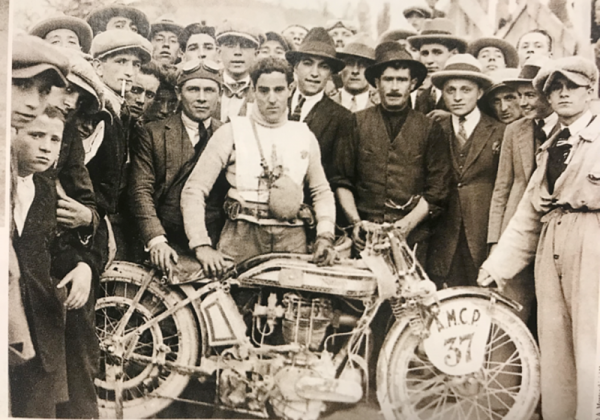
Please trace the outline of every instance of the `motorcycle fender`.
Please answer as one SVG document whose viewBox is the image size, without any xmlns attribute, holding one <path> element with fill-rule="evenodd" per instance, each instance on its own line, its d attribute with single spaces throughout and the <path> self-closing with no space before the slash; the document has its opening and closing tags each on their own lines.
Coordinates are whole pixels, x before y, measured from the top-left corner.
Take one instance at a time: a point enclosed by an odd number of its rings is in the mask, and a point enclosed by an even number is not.
<svg viewBox="0 0 600 420">
<path fill-rule="evenodd" d="M 217 346 L 243 344 L 246 340 L 246 325 L 239 311 L 235 302 L 230 294 L 221 289 L 218 289 L 204 298 L 200 304 L 201 315 L 206 328 L 206 334 L 209 346 Z"/>
</svg>

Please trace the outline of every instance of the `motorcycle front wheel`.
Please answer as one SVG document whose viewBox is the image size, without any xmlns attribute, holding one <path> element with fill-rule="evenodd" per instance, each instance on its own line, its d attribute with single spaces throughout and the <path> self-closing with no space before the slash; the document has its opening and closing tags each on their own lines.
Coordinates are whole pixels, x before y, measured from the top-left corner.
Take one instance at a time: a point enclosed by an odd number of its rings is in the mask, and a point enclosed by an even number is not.
<svg viewBox="0 0 600 420">
<path fill-rule="evenodd" d="M 388 333 L 378 359 L 377 376 L 377 391 L 379 403 L 386 419 L 425 420 L 469 420 L 473 419 L 508 420 L 527 420 L 531 418 L 538 404 L 540 392 L 539 379 L 539 355 L 535 341 L 526 326 L 508 306 L 497 302 L 492 313 L 490 330 L 485 347 L 485 357 L 480 370 L 471 374 L 460 376 L 449 375 L 436 368 L 427 356 L 421 339 L 406 320 L 398 320 Z M 442 313 L 447 302 L 488 305 L 490 300 L 483 297 L 457 295 L 439 303 Z"/>
<path fill-rule="evenodd" d="M 96 304 L 96 331 L 101 350 L 100 369 L 95 381 L 101 418 L 149 418 L 165 408 L 182 393 L 189 381 L 189 376 L 176 370 L 173 366 L 195 366 L 199 347 L 198 328 L 193 312 L 186 306 L 172 313 L 159 322 L 128 339 L 124 337 L 176 305 L 182 298 L 177 292 L 158 283 L 158 278 L 153 278 L 137 303 L 133 301 L 149 271 L 145 267 L 123 262 L 116 262 L 101 275 L 100 292 Z"/>
</svg>

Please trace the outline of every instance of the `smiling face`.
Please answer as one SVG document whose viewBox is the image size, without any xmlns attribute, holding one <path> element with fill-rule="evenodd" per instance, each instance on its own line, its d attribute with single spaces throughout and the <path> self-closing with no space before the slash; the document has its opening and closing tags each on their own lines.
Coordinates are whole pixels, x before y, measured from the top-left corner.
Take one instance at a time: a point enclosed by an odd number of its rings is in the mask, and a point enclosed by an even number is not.
<svg viewBox="0 0 600 420">
<path fill-rule="evenodd" d="M 325 87 L 332 73 L 329 63 L 326 59 L 310 55 L 304 55 L 295 66 L 295 73 L 296 75 L 298 88 L 303 95 L 308 96 L 312 96 L 321 92 Z"/>
<path fill-rule="evenodd" d="M 202 61 L 206 59 L 217 62 L 219 53 L 214 38 L 207 34 L 201 33 L 191 35 L 187 42 L 185 52 L 183 57 L 183 61 L 190 61 L 198 59 Z"/>
<path fill-rule="evenodd" d="M 139 32 L 137 27 L 132 20 L 126 17 L 119 16 L 115 16 L 108 21 L 106 25 L 106 30 L 122 29 L 131 31 L 137 33 Z"/>
<path fill-rule="evenodd" d="M 420 60 L 426 67 L 429 75 L 434 73 L 443 69 L 447 60 L 458 51 L 455 49 L 450 50 L 446 45 L 433 43 L 431 44 L 423 44 L 419 50 L 419 56 Z"/>
<path fill-rule="evenodd" d="M 14 136 L 12 147 L 17 159 L 17 168 L 19 176 L 24 177 L 36 173 L 45 171 L 51 167 L 58 158 L 61 144 L 64 126 L 64 122 L 58 118 L 52 118 L 45 114 L 42 114 L 29 123 Z"/>
<path fill-rule="evenodd" d="M 177 89 L 177 96 L 181 104 L 182 109 L 186 116 L 193 120 L 198 122 L 203 121 L 210 117 L 215 111 L 219 99 L 220 91 L 218 83 L 212 80 L 206 79 L 192 79 L 187 81 Z"/>
<path fill-rule="evenodd" d="M 520 118 L 521 116 L 521 110 L 516 92 L 511 87 L 500 87 L 491 94 L 489 101 L 493 109 L 497 119 L 504 124 L 508 124 Z"/>
<path fill-rule="evenodd" d="M 102 59 L 93 61 L 97 73 L 105 84 L 115 92 L 120 93 L 122 89 L 123 82 L 125 82 L 125 91 L 127 92 L 131 87 L 133 79 L 137 74 L 141 67 L 141 60 L 136 54 L 125 52 L 112 55 Z"/>
<path fill-rule="evenodd" d="M 552 109 L 544 96 L 539 94 L 538 92 L 531 83 L 519 83 L 516 87 L 517 94 L 519 99 L 519 105 L 521 108 L 523 117 L 528 119 L 543 118 L 547 117 L 552 111 Z"/>
<path fill-rule="evenodd" d="M 477 58 L 481 64 L 484 74 L 498 69 L 502 69 L 506 68 L 506 64 L 504 54 L 499 48 L 490 46 L 481 49 L 478 53 Z"/>
<path fill-rule="evenodd" d="M 553 81 L 548 89 L 547 94 L 548 100 L 553 109 L 558 115 L 561 122 L 567 125 L 569 125 L 580 117 L 588 108 L 593 95 L 593 89 L 588 86 L 578 86 L 560 74 Z"/>
<path fill-rule="evenodd" d="M 53 45 L 76 50 L 81 52 L 81 46 L 77 34 L 73 31 L 69 29 L 57 29 L 47 33 L 44 39 L 48 42 Z"/>
<path fill-rule="evenodd" d="M 387 67 L 382 73 L 380 77 L 375 79 L 376 87 L 379 93 L 381 103 L 385 109 L 392 111 L 400 110 L 404 109 L 408 102 L 410 94 L 416 85 L 417 79 L 411 77 L 410 69 L 406 68 L 399 68 Z"/>
<path fill-rule="evenodd" d="M 474 110 L 477 105 L 477 101 L 482 97 L 483 91 L 477 83 L 468 79 L 450 79 L 443 85 L 442 93 L 444 100 L 451 113 L 457 116 L 465 116 Z"/>
<path fill-rule="evenodd" d="M 153 34 L 151 41 L 153 48 L 153 59 L 161 63 L 170 65 L 175 63 L 180 54 L 180 50 L 178 38 L 176 34 L 170 31 L 159 31 Z"/>
<path fill-rule="evenodd" d="M 36 118 L 46 106 L 47 102 L 53 83 L 48 70 L 31 78 L 25 79 L 12 79 L 11 102 L 11 126 L 18 129 L 22 127 Z"/>
<path fill-rule="evenodd" d="M 249 70 L 254 62 L 256 51 L 258 46 L 253 42 L 245 38 L 233 36 L 228 36 L 223 38 L 219 41 L 220 53 L 220 57 L 225 70 L 233 79 L 238 80 L 248 75 Z"/>
<path fill-rule="evenodd" d="M 255 88 L 255 98 L 258 110 L 268 123 L 276 123 L 285 117 L 290 90 L 285 74 L 277 71 L 272 71 L 274 72 L 261 74 L 257 80 Z"/>
<path fill-rule="evenodd" d="M 126 93 L 125 98 L 130 110 L 130 115 L 135 119 L 139 119 L 147 110 L 153 102 L 160 84 L 159 79 L 153 75 L 149 74 L 144 74 L 140 72 L 134 79 L 132 86 L 130 91 Z"/>
</svg>

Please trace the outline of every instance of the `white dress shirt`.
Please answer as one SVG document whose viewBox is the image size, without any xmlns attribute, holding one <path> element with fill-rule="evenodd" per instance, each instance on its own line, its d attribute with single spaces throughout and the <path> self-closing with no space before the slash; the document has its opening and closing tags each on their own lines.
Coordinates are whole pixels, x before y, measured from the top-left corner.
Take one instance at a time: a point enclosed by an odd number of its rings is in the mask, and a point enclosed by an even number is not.
<svg viewBox="0 0 600 420">
<path fill-rule="evenodd" d="M 199 123 L 191 119 L 182 111 L 181 116 L 182 122 L 190 140 L 193 147 L 198 143 L 199 139 Z M 208 129 L 211 123 L 211 119 L 210 117 L 203 121 L 203 123 L 205 128 Z"/>
<path fill-rule="evenodd" d="M 243 98 L 237 98 L 235 95 L 230 98 L 223 93 L 221 96 L 221 121 L 225 122 L 229 118 L 233 116 L 238 116 L 238 115 L 246 97 L 247 93 L 245 94 Z M 223 80 L 224 84 L 229 85 L 244 82 L 247 86 L 251 84 L 250 76 L 249 75 L 242 79 L 238 81 L 235 80 L 225 72 L 223 74 Z"/>
<path fill-rule="evenodd" d="M 552 130 L 556 125 L 558 122 L 558 115 L 554 112 L 550 114 L 550 115 L 543 119 L 544 123 L 544 125 L 542 128 L 546 135 L 546 138 L 549 138 Z M 535 122 L 537 123 L 540 119 L 535 118 Z"/>
<path fill-rule="evenodd" d="M 481 113 L 477 106 L 470 112 L 470 113 L 464 116 L 465 118 L 464 128 L 467 135 L 467 139 L 470 138 L 475 128 L 479 122 L 481 117 Z M 452 115 L 452 122 L 454 131 L 457 136 L 460 128 L 459 117 L 453 114 Z"/>
<path fill-rule="evenodd" d="M 27 215 L 35 197 L 35 185 L 33 179 L 33 174 L 25 177 L 17 176 L 17 181 L 15 199 L 13 213 L 13 217 L 19 236 L 21 236 L 27 216 Z"/>
<path fill-rule="evenodd" d="M 303 95 L 305 101 L 302 107 L 301 112 L 301 116 L 300 121 L 304 121 L 307 115 L 318 102 L 322 99 L 324 95 L 324 90 L 316 94 L 311 96 L 307 96 Z M 300 93 L 299 89 L 296 89 L 293 95 L 291 105 L 290 112 L 291 110 L 292 114 L 298 103 Z"/>
<path fill-rule="evenodd" d="M 352 110 L 352 99 L 355 98 L 356 106 L 355 112 L 360 111 L 366 108 L 369 102 L 370 98 L 370 93 L 368 89 L 364 92 L 357 95 L 353 95 L 344 89 L 341 89 L 340 94 L 341 92 L 341 105 L 350 110 Z"/>
<path fill-rule="evenodd" d="M 560 124 L 560 129 L 562 130 L 568 127 L 570 134 L 570 136 L 567 143 L 574 147 L 569 150 L 569 154 L 565 161 L 565 164 L 569 164 L 573 155 L 573 150 L 577 145 L 579 143 L 580 137 L 579 133 L 583 131 L 590 123 L 594 117 L 590 110 L 586 110 L 576 121 L 574 121 L 571 125 L 567 126 Z"/>
</svg>

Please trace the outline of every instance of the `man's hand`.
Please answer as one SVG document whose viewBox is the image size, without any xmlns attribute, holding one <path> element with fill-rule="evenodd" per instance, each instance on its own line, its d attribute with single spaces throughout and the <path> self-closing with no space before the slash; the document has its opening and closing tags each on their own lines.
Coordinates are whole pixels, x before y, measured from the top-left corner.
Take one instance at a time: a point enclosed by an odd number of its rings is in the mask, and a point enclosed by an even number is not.
<svg viewBox="0 0 600 420">
<path fill-rule="evenodd" d="M 57 286 L 57 288 L 62 288 L 71 282 L 71 290 L 64 304 L 67 310 L 75 310 L 84 306 L 89 297 L 92 280 L 92 271 L 88 264 L 81 262 L 77 264 L 77 266 L 66 275 Z"/>
<path fill-rule="evenodd" d="M 89 226 L 92 224 L 92 211 L 87 207 L 66 195 L 59 192 L 59 196 L 57 210 L 57 222 L 61 225 L 67 228 L 72 229 Z"/>
<path fill-rule="evenodd" d="M 362 236 L 363 229 L 362 227 L 363 223 L 364 222 L 360 221 L 356 223 L 355 222 L 352 232 L 352 238 L 354 246 L 359 252 L 363 250 L 364 249 L 366 244 L 365 240 Z"/>
<path fill-rule="evenodd" d="M 337 253 L 334 247 L 334 238 L 332 234 L 318 236 L 315 242 L 313 256 L 313 262 L 320 266 L 330 266 L 334 264 L 337 259 Z"/>
<path fill-rule="evenodd" d="M 426 115 L 426 116 L 431 119 L 437 122 L 438 122 L 446 116 L 450 115 L 451 113 L 447 111 L 440 109 L 436 109 L 431 111 Z"/>
<path fill-rule="evenodd" d="M 480 268 L 477 280 L 477 284 L 482 287 L 488 287 L 492 285 L 492 283 L 496 283 L 499 292 L 503 291 L 505 286 L 505 282 L 501 280 L 495 279 L 484 269 Z"/>
<path fill-rule="evenodd" d="M 156 267 L 158 267 L 170 280 L 173 273 L 172 264 L 178 264 L 178 255 L 176 251 L 165 242 L 161 242 L 156 244 L 150 248 L 150 255 L 151 263 Z"/>
<path fill-rule="evenodd" d="M 234 259 L 214 249 L 208 245 L 204 245 L 195 248 L 195 256 L 201 264 L 208 277 L 218 278 L 222 276 L 225 271 L 230 265 L 228 262 Z"/>
<path fill-rule="evenodd" d="M 497 246 L 497 243 L 493 243 L 495 244 L 490 244 L 489 249 L 489 251 L 488 256 L 489 256 L 493 253 Z"/>
<path fill-rule="evenodd" d="M 399 220 L 394 223 L 394 228 L 395 226 L 396 231 L 398 231 L 403 238 L 407 238 L 414 228 L 415 226 L 411 222 L 407 220 L 408 218 L 406 217 L 404 218 Z"/>
</svg>

